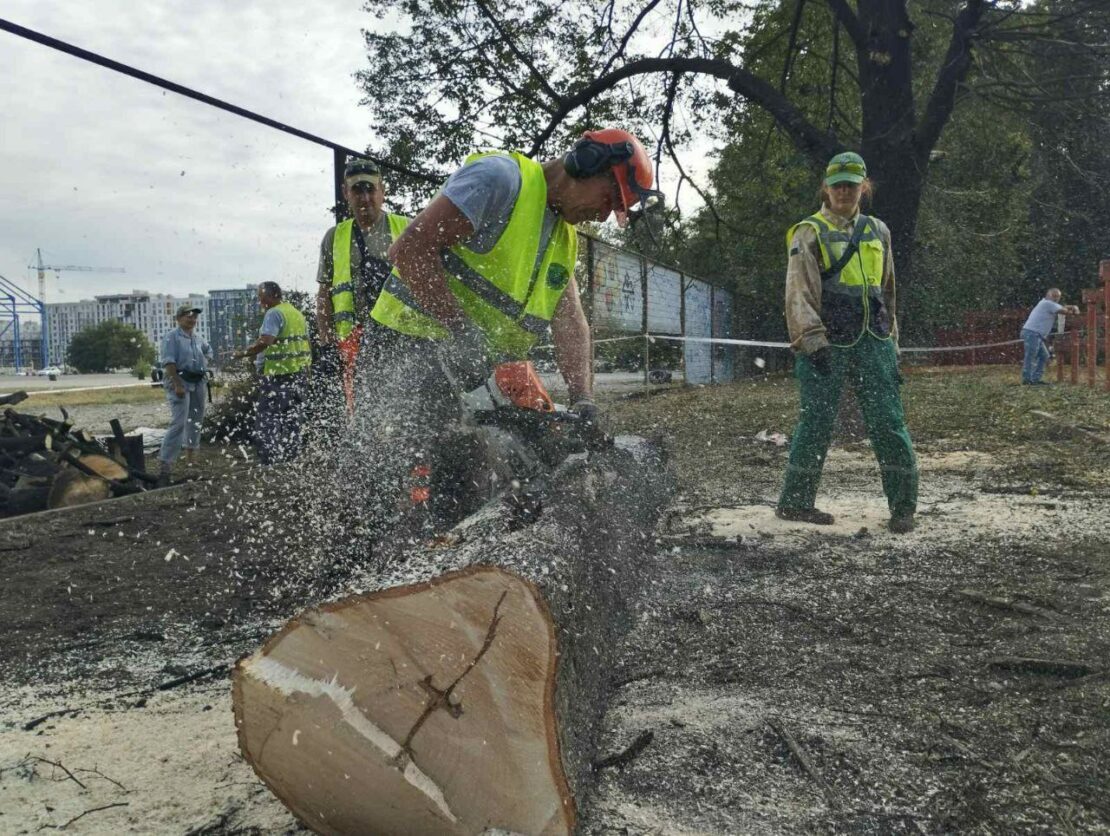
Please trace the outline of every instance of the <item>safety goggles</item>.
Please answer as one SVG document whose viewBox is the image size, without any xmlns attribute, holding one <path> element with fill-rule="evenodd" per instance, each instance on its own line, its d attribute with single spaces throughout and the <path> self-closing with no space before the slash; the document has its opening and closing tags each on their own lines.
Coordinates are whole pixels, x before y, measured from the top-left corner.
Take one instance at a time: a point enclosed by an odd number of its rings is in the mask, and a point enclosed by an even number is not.
<svg viewBox="0 0 1110 836">
<path fill-rule="evenodd" d="M 865 166 L 859 163 L 851 162 L 838 162 L 827 167 L 826 172 L 826 176 L 830 176 L 844 172 L 847 172 L 862 177 L 866 175 L 866 170 Z"/>
</svg>

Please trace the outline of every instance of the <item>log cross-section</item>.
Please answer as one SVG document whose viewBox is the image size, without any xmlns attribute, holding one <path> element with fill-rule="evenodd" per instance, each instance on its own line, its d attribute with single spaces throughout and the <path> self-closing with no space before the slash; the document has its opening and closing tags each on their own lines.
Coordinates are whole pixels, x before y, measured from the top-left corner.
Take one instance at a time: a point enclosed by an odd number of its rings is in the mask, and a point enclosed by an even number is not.
<svg viewBox="0 0 1110 836">
<path fill-rule="evenodd" d="M 553 620 L 539 592 L 531 582 L 498 567 L 472 567 L 425 582 L 355 597 L 303 614 L 236 667 L 233 683 L 236 722 L 242 751 L 265 783 L 307 825 L 319 833 L 432 834 L 477 834 L 490 830 L 535 834 L 564 834 L 574 831 L 575 808 L 560 757 L 554 702 L 557 653 Z"/>
</svg>

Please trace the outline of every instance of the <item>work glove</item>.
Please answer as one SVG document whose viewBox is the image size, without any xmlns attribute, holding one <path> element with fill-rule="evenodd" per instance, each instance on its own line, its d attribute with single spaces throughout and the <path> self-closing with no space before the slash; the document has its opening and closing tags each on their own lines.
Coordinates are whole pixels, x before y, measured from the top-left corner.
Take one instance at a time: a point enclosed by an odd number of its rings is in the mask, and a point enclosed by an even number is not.
<svg viewBox="0 0 1110 836">
<path fill-rule="evenodd" d="M 319 345 L 316 358 L 313 364 L 313 368 L 316 373 L 322 376 L 330 377 L 338 374 L 341 367 L 339 354 L 337 346 L 333 343 L 329 343 Z"/>
<path fill-rule="evenodd" d="M 487 342 L 481 330 L 470 322 L 465 322 L 452 330 L 451 338 L 440 345 L 440 356 L 444 369 L 454 386 L 462 393 L 468 392 L 483 384 L 490 375 L 491 370 L 487 355 Z"/>
<path fill-rule="evenodd" d="M 580 398 L 571 406 L 571 411 L 580 417 L 586 424 L 596 426 L 599 418 L 599 409 L 595 402 L 589 398 Z"/>
<path fill-rule="evenodd" d="M 809 360 L 819 375 L 823 377 L 828 377 L 832 371 L 831 363 L 832 359 L 831 349 L 829 346 L 825 346 L 808 355 Z"/>
</svg>

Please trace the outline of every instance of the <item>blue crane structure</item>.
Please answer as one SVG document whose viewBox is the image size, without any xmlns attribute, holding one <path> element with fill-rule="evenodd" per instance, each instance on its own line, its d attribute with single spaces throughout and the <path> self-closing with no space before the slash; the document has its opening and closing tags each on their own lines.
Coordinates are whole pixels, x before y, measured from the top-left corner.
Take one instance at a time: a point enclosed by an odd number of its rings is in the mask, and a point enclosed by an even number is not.
<svg viewBox="0 0 1110 836">
<path fill-rule="evenodd" d="M 0 339 L 4 339 L 11 330 L 13 339 L 15 367 L 17 371 L 22 370 L 24 364 L 23 348 L 20 330 L 20 314 L 36 314 L 41 317 L 42 326 L 40 334 L 40 368 L 45 368 L 48 363 L 48 350 L 45 308 L 44 303 L 5 277 L 0 274 Z"/>
</svg>

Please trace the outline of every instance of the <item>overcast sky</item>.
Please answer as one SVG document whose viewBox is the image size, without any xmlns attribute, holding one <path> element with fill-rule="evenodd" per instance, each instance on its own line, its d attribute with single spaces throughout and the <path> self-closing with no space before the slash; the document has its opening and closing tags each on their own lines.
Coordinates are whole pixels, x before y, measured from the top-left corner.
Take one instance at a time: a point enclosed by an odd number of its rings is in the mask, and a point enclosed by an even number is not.
<svg viewBox="0 0 1110 836">
<path fill-rule="evenodd" d="M 71 301 L 135 289 L 182 294 L 272 280 L 304 291 L 313 286 L 320 238 L 331 222 L 332 162 L 331 151 L 4 32 L 0 32 L 0 148 L 0 275 L 37 293 L 37 274 L 28 268 L 40 246 L 48 264 L 125 268 L 126 274 L 74 272 L 47 275 L 47 302 Z M 188 2 L 99 0 L 63 4 L 38 0 L 0 0 L 0 17 L 359 150 L 369 144 L 368 115 L 352 75 L 368 61 L 360 30 L 380 24 L 354 0 L 324 2 L 193 0 Z"/>
</svg>

